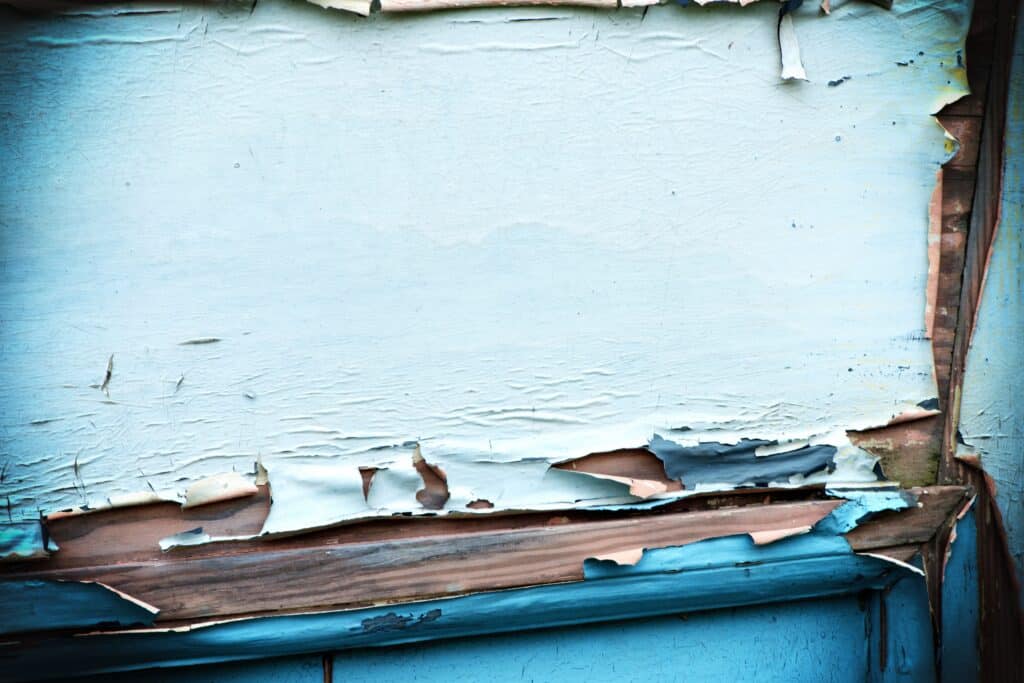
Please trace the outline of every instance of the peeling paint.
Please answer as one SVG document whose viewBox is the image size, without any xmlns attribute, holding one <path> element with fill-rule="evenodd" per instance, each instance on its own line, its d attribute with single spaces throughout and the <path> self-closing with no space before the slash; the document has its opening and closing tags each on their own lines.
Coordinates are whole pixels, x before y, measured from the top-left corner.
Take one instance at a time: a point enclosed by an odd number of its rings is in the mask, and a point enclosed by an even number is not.
<svg viewBox="0 0 1024 683">
<path fill-rule="evenodd" d="M 585 581 L 482 593 L 415 603 L 322 613 L 273 616 L 112 633 L 93 633 L 40 645 L 26 642 L 17 648 L 0 651 L 0 663 L 23 670 L 44 671 L 51 676 L 92 671 L 160 665 L 181 665 L 202 661 L 262 657 L 309 651 L 322 651 L 397 644 L 437 638 L 449 638 L 665 614 L 678 614 L 705 609 L 836 595 L 851 595 L 868 588 L 882 589 L 907 572 L 883 560 L 855 555 L 841 536 L 835 535 L 836 525 L 818 524 L 811 532 L 759 547 L 746 535 L 714 539 L 679 547 L 646 551 L 634 566 L 591 560 L 584 563 Z"/>
<path fill-rule="evenodd" d="M 438 620 L 442 615 L 442 610 L 435 608 L 422 613 L 416 616 L 412 614 L 402 615 L 392 612 L 381 616 L 363 619 L 359 630 L 364 633 L 379 633 L 414 628 L 418 626 Z"/>
<path fill-rule="evenodd" d="M 371 0 L 307 0 L 311 3 L 325 9 L 334 9 L 348 11 L 363 16 L 369 16 L 371 9 Z"/>
<path fill-rule="evenodd" d="M 9 634 L 75 628 L 83 630 L 101 626 L 131 626 L 152 624 L 160 610 L 101 583 L 91 582 L 30 580 L 25 581 L 0 581 L 0 634 Z"/>
<path fill-rule="evenodd" d="M 58 550 L 57 545 L 51 540 L 47 538 L 45 528 L 39 520 L 29 520 L 20 522 L 0 523 L 0 562 L 45 558 Z"/>
<path fill-rule="evenodd" d="M 185 499 L 182 505 L 185 508 L 195 507 L 212 503 L 256 494 L 258 490 L 255 484 L 236 472 L 230 472 L 200 480 L 186 490 Z"/>
<path fill-rule="evenodd" d="M 58 22 L 6 13 L 0 47 L 9 90 L 0 95 L 8 126 L 0 151 L 18 162 L 0 194 L 9 267 L 0 276 L 4 367 L 1 458 L 11 470 L 0 486 L 18 520 L 65 508 L 98 509 L 122 500 L 182 499 L 198 480 L 263 463 L 274 498 L 264 533 L 286 533 L 369 516 L 627 505 L 674 495 L 649 482 L 552 469 L 552 464 L 618 448 L 641 448 L 658 434 L 679 444 L 807 441 L 803 454 L 834 451 L 830 481 L 874 481 L 873 459 L 847 441 L 844 432 L 879 425 L 936 393 L 925 331 L 927 207 L 937 166 L 947 157 L 932 105 L 963 94 L 961 51 L 969 8 L 914 0 L 887 11 L 860 3 L 834 8 L 828 20 L 799 22 L 803 62 L 813 79 L 778 86 L 775 6 L 598 11 L 532 8 L 426 14 L 413 21 L 374 14 L 364 19 L 269 2 L 219 14 L 188 6 L 175 13 L 69 15 Z M 798 177 L 809 169 L 824 178 L 828 203 L 810 199 Z M 899 115 L 895 129 L 865 102 L 883 102 Z M 59 89 L 62 116 L 37 115 Z M 780 484 L 800 485 L 824 475 L 799 471 Z M 753 453 L 756 470 L 784 457 Z"/>
</svg>

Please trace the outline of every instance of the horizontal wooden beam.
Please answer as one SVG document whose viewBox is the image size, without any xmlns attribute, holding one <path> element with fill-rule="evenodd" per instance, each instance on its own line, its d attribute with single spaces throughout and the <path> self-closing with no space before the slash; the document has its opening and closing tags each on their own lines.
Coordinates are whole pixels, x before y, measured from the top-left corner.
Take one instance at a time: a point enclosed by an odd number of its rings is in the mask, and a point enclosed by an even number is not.
<svg viewBox="0 0 1024 683">
<path fill-rule="evenodd" d="M 158 623 L 167 624 L 300 611 L 340 609 L 582 580 L 585 559 L 637 549 L 683 545 L 710 538 L 813 526 L 844 501 L 828 499 L 765 503 L 767 493 L 722 497 L 733 506 L 715 509 L 633 513 L 539 513 L 453 518 L 375 520 L 288 538 L 210 544 L 162 553 L 154 546 L 159 534 L 180 532 L 182 520 L 170 518 L 188 512 L 159 505 L 69 518 L 52 525 L 61 550 L 50 559 L 5 570 L 5 578 L 98 581 L 161 609 Z M 915 490 L 922 504 L 916 509 L 879 515 L 846 535 L 855 552 L 924 543 L 958 509 L 966 494 L 962 487 L 933 487 Z M 206 510 L 207 528 L 216 533 L 256 532 L 265 501 L 256 496 Z M 821 495 L 822 491 L 804 490 L 803 495 Z M 700 501 L 713 507 L 715 497 Z"/>
</svg>

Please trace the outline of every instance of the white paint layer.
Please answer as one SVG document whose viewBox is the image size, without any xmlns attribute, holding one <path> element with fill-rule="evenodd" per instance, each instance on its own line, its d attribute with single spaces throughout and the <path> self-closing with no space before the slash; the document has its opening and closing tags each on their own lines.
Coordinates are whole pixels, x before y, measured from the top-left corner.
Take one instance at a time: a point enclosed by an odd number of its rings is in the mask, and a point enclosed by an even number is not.
<svg viewBox="0 0 1024 683">
<path fill-rule="evenodd" d="M 587 504 L 629 494 L 626 485 L 547 469 L 550 462 L 601 450 L 643 445 L 655 431 L 692 427 L 676 439 L 808 438 L 881 423 L 935 393 L 924 323 L 928 202 L 945 140 L 929 114 L 964 90 L 958 60 L 970 7 L 954 3 L 900 2 L 892 12 L 853 2 L 820 19 L 809 6 L 797 22 L 809 82 L 779 83 L 775 4 L 635 10 L 503 9 L 362 18 L 266 0 L 254 12 L 189 5 L 173 13 L 38 18 L 4 13 L 0 38 L 3 182 L 3 268 L 0 272 L 2 489 L 19 516 L 104 499 L 119 492 L 186 487 L 200 477 L 267 465 L 278 509 L 287 498 L 293 511 L 279 530 L 378 511 L 418 510 L 408 443 L 447 474 L 453 510 L 481 497 L 501 508 Z M 394 483 L 363 500 L 357 467 L 382 465 L 377 481 Z M 339 506 L 320 505 L 341 490 Z"/>
</svg>

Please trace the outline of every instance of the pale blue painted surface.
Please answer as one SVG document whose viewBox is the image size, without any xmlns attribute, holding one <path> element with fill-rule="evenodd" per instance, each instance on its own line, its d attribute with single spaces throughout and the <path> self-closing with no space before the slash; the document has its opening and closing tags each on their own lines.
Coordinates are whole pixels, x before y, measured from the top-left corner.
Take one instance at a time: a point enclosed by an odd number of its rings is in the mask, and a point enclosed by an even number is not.
<svg viewBox="0 0 1024 683">
<path fill-rule="evenodd" d="M 654 433 L 685 425 L 689 439 L 808 438 L 847 448 L 846 429 L 884 424 L 894 413 L 934 396 L 931 343 L 924 337 L 927 205 L 947 149 L 930 113 L 962 92 L 964 72 L 957 64 L 971 3 L 903 0 L 890 11 L 865 3 L 841 3 L 827 18 L 807 2 L 795 20 L 809 82 L 780 84 L 775 5 L 608 10 L 517 8 L 354 18 L 293 1 L 211 7 L 193 3 L 128 14 L 100 8 L 57 19 L 0 11 L 0 156 L 7 161 L 0 199 L 4 238 L 0 282 L 0 459 L 11 463 L 2 487 L 16 518 L 153 489 L 178 493 L 199 477 L 266 464 L 276 493 L 269 528 L 293 530 L 377 511 L 420 512 L 407 441 L 447 473 L 453 509 L 483 497 L 500 509 L 603 501 L 609 484 L 547 471 L 549 463 L 590 452 L 645 445 Z M 399 493 L 367 512 L 358 471 L 358 465 L 380 467 L 370 497 L 388 480 Z M 110 354 L 113 378 L 101 391 Z M 219 343 L 181 344 L 214 336 Z"/>
<path fill-rule="evenodd" d="M 1024 579 L 1024 390 L 1024 213 L 1024 20 L 1018 19 L 1015 39 L 1006 125 L 1002 197 L 999 226 L 993 246 L 975 331 L 967 362 L 961 409 L 961 431 L 965 441 L 980 451 L 982 464 L 998 485 L 996 498 L 1002 514 L 1019 579 Z"/>
<path fill-rule="evenodd" d="M 971 683 L 978 680 L 979 652 L 978 620 L 979 616 L 979 597 L 977 563 L 977 531 L 975 514 L 972 510 L 957 524 L 956 531 L 957 535 L 945 573 L 943 588 L 942 627 L 943 639 L 941 657 L 942 683 Z"/>
</svg>

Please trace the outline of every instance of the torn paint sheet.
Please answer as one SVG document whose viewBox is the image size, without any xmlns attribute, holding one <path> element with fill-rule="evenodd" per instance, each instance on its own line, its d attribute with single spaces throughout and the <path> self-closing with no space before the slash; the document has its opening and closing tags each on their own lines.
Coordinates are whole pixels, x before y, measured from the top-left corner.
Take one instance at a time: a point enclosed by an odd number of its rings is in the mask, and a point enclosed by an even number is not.
<svg viewBox="0 0 1024 683">
<path fill-rule="evenodd" d="M 742 440 L 735 444 L 725 444 L 714 442 L 684 446 L 656 435 L 651 440 L 648 447 L 664 464 L 667 476 L 681 480 L 689 489 L 704 484 L 767 485 L 771 482 L 788 480 L 792 476 L 799 475 L 805 477 L 824 470 L 829 471 L 834 468 L 835 447 L 828 445 L 806 446 L 769 455 L 755 456 L 756 448 L 771 444 L 764 440 Z"/>
<path fill-rule="evenodd" d="M 712 538 L 689 544 L 644 550 L 641 558 L 633 564 L 621 564 L 588 559 L 584 565 L 585 580 L 599 580 L 628 575 L 656 574 L 669 571 L 704 570 L 723 567 L 740 567 L 769 563 L 801 553 L 807 557 L 854 556 L 853 552 L 842 536 L 835 532 L 837 528 L 834 524 L 826 524 L 828 516 L 807 533 L 795 534 L 768 544 L 757 544 L 749 534 Z"/>
<path fill-rule="evenodd" d="M 88 582 L 38 580 L 0 581 L 0 633 L 7 634 L 74 628 L 83 629 L 104 626 L 150 626 L 160 611 L 156 608 L 101 583 Z"/>
<path fill-rule="evenodd" d="M 852 530 L 861 522 L 880 512 L 905 509 L 917 505 L 917 497 L 908 491 L 892 487 L 877 486 L 877 487 L 846 488 L 830 487 L 825 490 L 831 496 L 843 498 L 848 501 L 835 510 L 829 518 L 839 531 L 844 532 Z"/>
<path fill-rule="evenodd" d="M 780 12 L 778 24 L 778 38 L 780 51 L 781 67 L 780 77 L 784 80 L 808 80 L 800 55 L 800 49 L 793 23 L 792 14 L 788 11 L 788 7 L 784 7 Z"/>
<path fill-rule="evenodd" d="M 660 554 L 674 562 L 679 557 L 688 556 L 712 541 L 720 541 L 734 553 L 743 554 L 740 549 L 748 547 L 758 549 L 776 545 L 783 547 L 782 553 L 788 553 L 792 547 L 818 547 L 820 553 L 833 551 L 854 553 L 843 536 L 878 512 L 904 509 L 915 504 L 917 500 L 909 492 L 890 486 L 877 485 L 862 488 L 826 489 L 830 496 L 847 499 L 843 504 L 802 524 L 787 526 L 752 528 L 744 534 L 717 535 L 710 528 L 706 537 L 683 544 L 646 548 L 631 548 L 595 555 L 585 562 L 585 576 L 592 576 L 586 573 L 587 562 L 604 561 L 623 566 L 638 566 L 649 553 Z M 863 553 L 858 554 L 869 556 L 917 573 L 921 570 L 894 558 Z M 599 571 L 594 576 L 602 575 Z"/>
<path fill-rule="evenodd" d="M 183 503 L 183 497 L 174 490 L 156 491 L 150 490 L 115 494 L 98 500 L 90 499 L 89 505 L 77 506 L 53 511 L 46 514 L 46 519 L 56 519 L 84 514 L 89 514 L 105 510 L 127 507 L 141 506 L 165 502 Z"/>
<path fill-rule="evenodd" d="M 164 538 L 159 540 L 159 546 L 162 551 L 167 551 L 177 547 L 185 547 L 210 543 L 213 539 L 210 535 L 205 532 L 201 526 L 193 529 L 181 532 Z"/>
<path fill-rule="evenodd" d="M 258 535 L 216 536 L 212 536 L 201 527 L 180 532 L 163 538 L 157 542 L 162 551 L 166 552 L 176 549 L 215 543 L 252 540 L 258 538 Z"/>
<path fill-rule="evenodd" d="M 376 517 L 413 514 L 430 515 L 455 513 L 476 514 L 506 510 L 559 509 L 635 502 L 640 498 L 629 494 L 629 484 L 553 468 L 548 460 L 533 459 L 516 462 L 463 461 L 449 460 L 445 466 L 446 477 L 450 482 L 449 497 L 441 508 L 424 506 L 419 495 L 424 486 L 423 478 L 413 462 L 413 449 L 404 449 L 394 453 L 375 470 L 364 496 L 364 479 L 358 468 L 340 464 L 290 463 L 285 466 L 268 470 L 273 502 L 261 534 L 292 533 L 318 527 Z M 482 500 L 488 501 L 489 506 L 473 505 Z M 316 506 L 308 504 L 312 500 L 320 501 Z"/>
<path fill-rule="evenodd" d="M 23 521 L 0 524 L 0 562 L 45 558 L 60 548 L 47 536 L 45 527 L 40 520 L 27 520 Z"/>
<path fill-rule="evenodd" d="M 354 13 L 364 17 L 369 16 L 372 4 L 370 0 L 307 0 L 311 3 L 325 9 L 336 9 Z"/>
<path fill-rule="evenodd" d="M 482 8 L 501 6 L 573 6 L 612 9 L 618 7 L 618 0 L 381 0 L 381 12 L 421 12 L 443 10 Z"/>
<path fill-rule="evenodd" d="M 589 472 L 579 472 L 584 475 L 616 482 L 627 486 L 630 495 L 641 499 L 645 499 L 660 495 L 668 492 L 668 487 L 665 482 L 608 474 Z"/>
<path fill-rule="evenodd" d="M 357 467 L 340 466 L 336 464 L 296 464 L 279 469 L 270 469 L 272 504 L 261 533 L 274 534 L 327 525 L 345 520 L 367 516 L 371 509 L 363 493 L 363 479 Z M 372 478 L 378 481 L 379 471 Z"/>
<path fill-rule="evenodd" d="M 181 507 L 189 508 L 251 495 L 255 495 L 258 491 L 256 484 L 235 471 L 205 478 L 189 486 L 185 494 L 185 499 Z"/>
<path fill-rule="evenodd" d="M 227 472 L 213 475 L 188 484 L 180 494 L 175 489 L 160 491 L 154 490 L 131 492 L 112 495 L 97 501 L 93 500 L 87 505 L 68 508 L 51 512 L 46 515 L 46 519 L 59 519 L 65 517 L 93 513 L 105 510 L 170 502 L 179 503 L 184 509 L 254 495 L 259 491 L 255 484 L 260 483 L 260 473 L 257 472 L 256 483 L 236 472 Z"/>
<path fill-rule="evenodd" d="M 635 565 L 642 557 L 645 549 L 641 547 L 593 555 L 591 559 L 597 561 L 604 561 L 611 562 L 618 565 Z"/>
<path fill-rule="evenodd" d="M 810 533 L 812 526 L 804 526 L 792 527 L 788 528 L 762 531 L 754 531 L 749 533 L 750 537 L 757 546 L 765 545 L 795 536 Z"/>
<path fill-rule="evenodd" d="M 908 572 L 922 577 L 926 576 L 924 569 L 916 565 L 891 556 L 884 553 L 874 552 L 861 552 L 856 554 L 861 556 L 874 558 L 882 561 L 890 563 Z"/>
<path fill-rule="evenodd" d="M 936 169 L 947 153 L 929 109 L 952 91 L 968 8 L 911 0 L 887 12 L 863 3 L 846 3 L 818 22 L 797 11 L 801 61 L 817 81 L 779 87 L 775 3 L 755 3 L 741 11 L 666 7 L 616 12 L 499 8 L 406 16 L 334 17 L 289 3 L 257 3 L 251 15 L 184 6 L 177 12 L 45 19 L 3 11 L 0 46 L 13 86 L 0 95 L 11 133 L 0 144 L 3 157 L 20 159 L 0 193 L 10 267 L 0 275 L 6 381 L 0 391 L 0 460 L 11 463 L 2 487 L 16 519 L 72 507 L 97 507 L 118 496 L 152 488 L 182 497 L 192 482 L 261 461 L 270 473 L 273 502 L 267 530 L 284 532 L 372 515 L 474 512 L 482 499 L 498 510 L 636 504 L 651 487 L 550 470 L 553 463 L 619 448 L 637 448 L 688 425 L 703 442 L 799 439 L 882 423 L 901 408 L 935 395 L 930 344 L 924 338 L 926 212 Z M 416 497 L 426 484 L 401 444 L 415 443 L 450 493 Z M 870 474 L 869 460 L 830 439 L 836 479 L 848 463 L 856 481 Z M 73 126 L 34 115 L 57 92 Z M 59 73 L 69 59 L 89 86 L 70 91 Z M 820 177 L 829 202 L 809 201 L 801 177 Z M 151 65 L 166 63 L 172 55 L 195 66 L 172 77 Z M 113 148 L 95 121 L 116 121 L 125 134 Z M 109 402 L 94 388 L 114 353 Z M 314 216 L 294 188 L 324 199 Z M 604 191 L 625 184 L 644 189 L 624 199 Z M 164 202 L 169 186 L 193 202 Z M 465 86 L 449 92 L 456 62 Z M 97 174 L 114 179 L 109 186 L 86 182 Z M 367 55 L 373 55 L 374 79 L 365 79 Z M 375 473 L 364 497 L 361 471 Z M 767 114 L 750 120 L 751 102 Z M 886 101 L 889 113 L 863 104 Z M 826 83 L 850 74 L 840 89 Z"/>
</svg>

